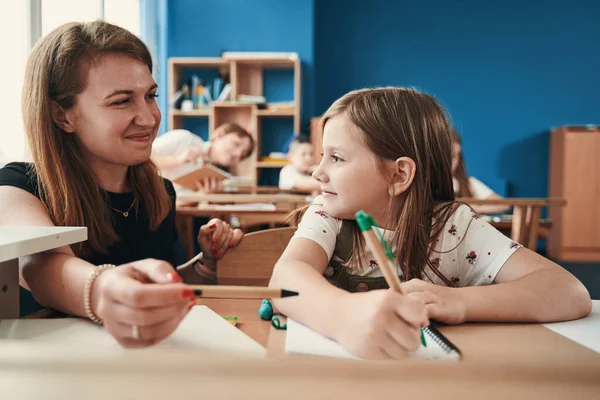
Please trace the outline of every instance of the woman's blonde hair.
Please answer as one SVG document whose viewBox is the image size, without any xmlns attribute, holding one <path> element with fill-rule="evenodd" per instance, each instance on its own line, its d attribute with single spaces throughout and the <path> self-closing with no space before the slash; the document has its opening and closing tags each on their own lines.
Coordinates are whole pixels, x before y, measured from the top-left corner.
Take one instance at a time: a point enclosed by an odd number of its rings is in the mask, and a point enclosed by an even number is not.
<svg viewBox="0 0 600 400">
<path fill-rule="evenodd" d="M 24 125 L 38 179 L 38 188 L 41 199 L 56 226 L 86 226 L 88 230 L 88 241 L 71 246 L 77 256 L 84 257 L 94 252 L 107 253 L 109 247 L 119 240 L 114 228 L 106 194 L 101 188 L 95 176 L 84 160 L 75 135 L 66 133 L 53 121 L 50 102 L 55 102 L 64 109 L 70 109 L 75 105 L 77 96 L 85 87 L 89 66 L 108 53 L 124 54 L 142 62 L 152 71 L 152 60 L 148 49 L 140 39 L 123 28 L 101 21 L 86 23 L 69 23 L 59 27 L 40 40 L 33 49 L 26 66 L 22 100 Z M 156 230 L 169 213 L 171 201 L 155 165 L 150 160 L 128 168 L 128 179 L 133 189 L 137 209 L 141 205 L 145 211 L 149 229 Z"/>
<path fill-rule="evenodd" d="M 386 211 L 387 221 L 395 221 L 395 234 L 392 242 L 396 248 L 396 261 L 402 269 L 405 279 L 422 278 L 431 271 L 447 284 L 452 284 L 437 268 L 437 264 L 430 259 L 431 245 L 443 229 L 445 223 L 456 208 L 451 172 L 451 127 L 443 109 L 433 97 L 413 89 L 389 87 L 385 88 L 355 90 L 345 95 L 333 103 L 320 120 L 322 130 L 329 119 L 342 114 L 360 130 L 364 144 L 381 161 L 409 157 L 416 163 L 416 171 L 413 182 L 407 190 L 399 196 L 391 196 Z M 364 250 L 364 242 L 355 221 L 344 220 L 342 224 L 350 224 L 354 239 L 352 258 L 357 261 Z M 383 161 L 380 166 L 383 173 Z"/>
</svg>

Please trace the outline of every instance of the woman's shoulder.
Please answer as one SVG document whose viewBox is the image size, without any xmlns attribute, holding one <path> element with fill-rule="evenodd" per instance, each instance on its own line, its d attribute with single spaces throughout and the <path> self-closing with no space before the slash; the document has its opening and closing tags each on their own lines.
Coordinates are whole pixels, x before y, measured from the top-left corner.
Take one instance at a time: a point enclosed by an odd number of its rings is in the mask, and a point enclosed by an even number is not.
<svg viewBox="0 0 600 400">
<path fill-rule="evenodd" d="M 169 196 L 172 200 L 175 200 L 176 198 L 176 194 L 175 189 L 172 182 L 169 179 L 163 178 L 163 182 Z"/>
<path fill-rule="evenodd" d="M 13 186 L 24 190 L 39 198 L 37 173 L 35 169 L 35 165 L 33 163 L 25 162 L 11 162 L 0 169 L 0 186 Z"/>
</svg>

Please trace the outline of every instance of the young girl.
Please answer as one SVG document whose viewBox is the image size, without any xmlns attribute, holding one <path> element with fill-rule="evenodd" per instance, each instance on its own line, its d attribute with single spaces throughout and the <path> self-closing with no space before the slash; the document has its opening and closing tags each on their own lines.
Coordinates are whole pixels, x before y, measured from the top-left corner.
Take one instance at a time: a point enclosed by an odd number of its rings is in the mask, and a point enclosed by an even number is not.
<svg viewBox="0 0 600 400">
<path fill-rule="evenodd" d="M 205 142 L 198 136 L 187 130 L 180 129 L 167 132 L 157 138 L 153 143 L 152 158 L 165 178 L 172 179 L 177 175 L 178 169 L 186 163 L 209 162 L 220 167 L 233 167 L 251 155 L 256 144 L 250 133 L 237 124 L 233 123 L 226 123 L 216 128 L 212 140 Z M 212 193 L 219 189 L 219 182 L 215 179 L 207 179 L 198 183 L 198 190 L 204 193 Z"/>
<path fill-rule="evenodd" d="M 174 268 L 176 232 L 175 223 L 175 194 L 171 183 L 161 178 L 150 158 L 152 142 L 156 136 L 161 117 L 156 101 L 157 86 L 152 77 L 152 61 L 148 49 L 135 35 L 114 25 L 98 21 L 90 23 L 70 23 L 56 29 L 40 40 L 32 51 L 26 69 L 23 93 L 23 112 L 25 129 L 34 163 L 10 163 L 0 171 L 0 226 L 87 226 L 89 239 L 83 243 L 48 251 L 20 260 L 20 282 L 42 305 L 70 314 L 86 317 L 103 324 L 119 343 L 125 346 L 146 346 L 161 341 L 171 333 L 195 303 L 193 291 L 181 281 L 201 283 L 214 278 L 217 257 L 240 240 L 242 234 L 216 219 L 200 230 L 198 240 L 204 252 L 203 262 L 195 262 L 179 274 Z"/>
<path fill-rule="evenodd" d="M 473 177 L 468 177 L 465 164 L 464 157 L 462 151 L 462 145 L 460 136 L 457 131 L 452 130 L 452 167 L 453 187 L 456 196 L 463 198 L 488 199 L 503 199 L 497 194 L 482 182 Z M 472 205 L 472 207 L 478 214 L 500 214 L 508 211 L 510 207 L 501 205 Z"/>
<path fill-rule="evenodd" d="M 339 342 L 356 355 L 369 358 L 400 358 L 419 346 L 419 328 L 428 324 L 428 318 L 451 324 L 473 321 L 545 322 L 581 318 L 591 311 L 590 297 L 582 284 L 564 269 L 505 237 L 476 215 L 468 206 L 455 203 L 450 166 L 451 129 L 442 109 L 432 97 L 411 89 L 384 88 L 353 91 L 336 101 L 324 115 L 323 159 L 313 175 L 321 184 L 323 196 L 307 209 L 295 235 L 277 263 L 271 281 L 271 285 L 296 290 L 302 294 L 295 299 L 277 299 L 274 304 L 284 314 Z M 398 275 L 403 278 L 403 296 L 387 289 L 384 279 L 374 258 L 365 246 L 354 219 L 355 213 L 361 209 L 372 215 L 379 224 L 395 256 Z"/>
</svg>

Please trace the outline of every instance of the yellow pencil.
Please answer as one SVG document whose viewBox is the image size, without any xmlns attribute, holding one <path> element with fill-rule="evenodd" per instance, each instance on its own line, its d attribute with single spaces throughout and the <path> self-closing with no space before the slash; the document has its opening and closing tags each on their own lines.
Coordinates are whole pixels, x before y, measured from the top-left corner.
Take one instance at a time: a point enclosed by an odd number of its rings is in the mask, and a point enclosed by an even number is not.
<svg viewBox="0 0 600 400">
<path fill-rule="evenodd" d="M 300 293 L 284 289 L 280 289 L 264 287 L 238 286 L 224 286 L 202 285 L 189 285 L 197 297 L 210 298 L 229 298 L 252 299 L 267 299 L 287 297 L 297 296 Z"/>
</svg>

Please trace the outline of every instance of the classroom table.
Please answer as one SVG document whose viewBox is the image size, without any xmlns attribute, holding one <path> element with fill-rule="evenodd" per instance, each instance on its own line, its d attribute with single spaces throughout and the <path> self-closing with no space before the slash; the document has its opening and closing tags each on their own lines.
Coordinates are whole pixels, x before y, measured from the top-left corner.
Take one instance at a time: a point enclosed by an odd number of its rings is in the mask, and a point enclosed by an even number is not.
<svg viewBox="0 0 600 400">
<path fill-rule="evenodd" d="M 170 398 L 191 399 L 203 398 L 218 399 L 244 398 L 265 400 L 294 399 L 355 399 L 404 397 L 434 399 L 466 399 L 471 398 L 502 399 L 555 399 L 596 398 L 600 392 L 600 354 L 576 343 L 581 337 L 574 334 L 572 341 L 539 324 L 468 324 L 440 328 L 462 350 L 463 360 L 457 363 L 433 362 L 411 359 L 394 362 L 380 362 L 341 360 L 309 356 L 283 356 L 284 332 L 270 327 L 269 322 L 260 320 L 256 312 L 260 300 L 222 300 L 200 299 L 200 303 L 208 306 L 221 315 L 238 315 L 238 328 L 269 349 L 267 360 L 203 353 L 199 354 L 183 349 L 165 352 L 151 349 L 130 353 L 125 357 L 104 356 L 100 354 L 67 355 L 59 349 L 44 348 L 25 343 L 0 344 L 0 386 L 4 398 L 34 399 L 45 398 L 127 399 L 131 398 L 160 399 Z M 568 335 L 565 326 L 576 326 L 576 330 L 598 341 L 596 333 L 600 330 L 600 302 L 595 301 L 593 314 L 583 320 L 557 324 Z"/>
<path fill-rule="evenodd" d="M 20 311 L 19 298 L 19 257 L 22 257 L 87 240 L 87 227 L 65 227 L 3 226 L 0 230 L 0 319 L 19 318 Z"/>
<path fill-rule="evenodd" d="M 491 199 L 458 198 L 457 200 L 464 202 L 470 205 L 504 205 L 513 207 L 513 215 L 510 238 L 535 252 L 540 227 L 541 211 L 542 207 L 560 207 L 566 204 L 565 199 L 549 198 L 513 198 Z"/>
</svg>

